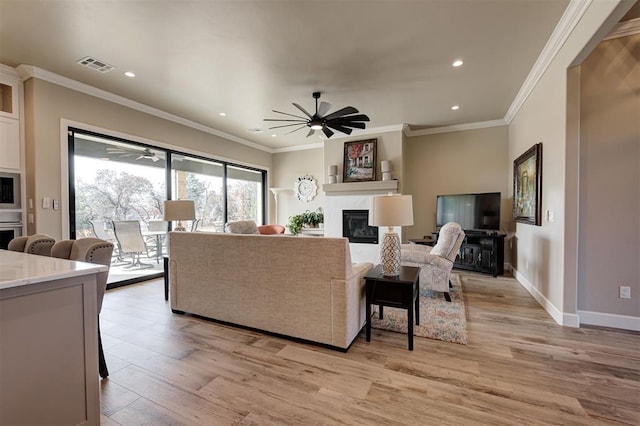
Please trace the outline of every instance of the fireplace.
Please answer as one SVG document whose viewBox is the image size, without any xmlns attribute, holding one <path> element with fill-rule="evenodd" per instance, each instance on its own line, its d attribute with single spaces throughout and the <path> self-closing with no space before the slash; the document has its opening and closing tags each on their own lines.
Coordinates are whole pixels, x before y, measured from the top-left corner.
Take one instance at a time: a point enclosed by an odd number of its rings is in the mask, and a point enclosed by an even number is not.
<svg viewBox="0 0 640 426">
<path fill-rule="evenodd" d="M 343 210 L 343 237 L 347 237 L 351 243 L 378 244 L 378 227 L 370 226 L 368 224 L 368 210 Z"/>
</svg>

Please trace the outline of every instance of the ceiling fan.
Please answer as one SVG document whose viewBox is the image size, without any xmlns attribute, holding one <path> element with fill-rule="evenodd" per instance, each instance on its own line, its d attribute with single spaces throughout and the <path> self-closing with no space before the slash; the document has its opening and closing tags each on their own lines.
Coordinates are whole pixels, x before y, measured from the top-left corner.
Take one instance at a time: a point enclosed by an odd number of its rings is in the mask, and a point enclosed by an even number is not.
<svg viewBox="0 0 640 426">
<path fill-rule="evenodd" d="M 111 154 L 117 154 L 121 157 L 137 156 L 136 160 L 145 159 L 149 159 L 154 162 L 161 160 L 157 155 L 148 148 L 141 150 L 132 149 L 121 147 L 123 148 L 115 147 L 107 147 L 106 150 Z"/>
<path fill-rule="evenodd" d="M 344 133 L 348 135 L 352 133 L 353 128 L 365 129 L 365 122 L 370 121 L 369 117 L 363 114 L 359 114 L 358 110 L 351 106 L 347 106 L 330 114 L 326 115 L 333 105 L 323 101 L 318 104 L 321 93 L 316 91 L 312 95 L 315 100 L 316 109 L 313 115 L 308 112 L 297 103 L 291 103 L 303 113 L 306 117 L 273 110 L 273 112 L 296 118 L 294 119 L 264 119 L 264 121 L 287 122 L 291 123 L 272 127 L 270 129 L 282 128 L 293 126 L 300 126 L 286 134 L 290 134 L 306 127 L 310 128 L 307 138 L 312 135 L 318 130 L 321 130 L 328 139 L 335 133 L 331 129 Z"/>
</svg>

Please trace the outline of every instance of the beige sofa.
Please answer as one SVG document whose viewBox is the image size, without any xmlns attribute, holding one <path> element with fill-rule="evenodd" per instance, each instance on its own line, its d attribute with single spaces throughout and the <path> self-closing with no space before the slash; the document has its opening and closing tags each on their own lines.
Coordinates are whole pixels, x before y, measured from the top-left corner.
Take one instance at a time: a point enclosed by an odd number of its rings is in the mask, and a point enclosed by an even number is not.
<svg viewBox="0 0 640 426">
<path fill-rule="evenodd" d="M 282 235 L 171 232 L 169 239 L 171 305 L 173 312 L 186 312 L 217 320 L 327 345 L 339 349 L 346 350 L 364 325 L 364 275 L 373 267 L 371 263 L 352 264 L 347 238 L 297 237 Z"/>
</svg>

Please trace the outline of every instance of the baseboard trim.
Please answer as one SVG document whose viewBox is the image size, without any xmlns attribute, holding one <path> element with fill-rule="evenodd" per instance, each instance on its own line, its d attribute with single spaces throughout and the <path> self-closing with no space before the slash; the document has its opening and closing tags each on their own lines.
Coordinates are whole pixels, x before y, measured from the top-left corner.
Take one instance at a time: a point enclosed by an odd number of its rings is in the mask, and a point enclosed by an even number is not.
<svg viewBox="0 0 640 426">
<path fill-rule="evenodd" d="M 559 325 L 576 328 L 578 328 L 580 324 L 579 317 L 577 314 L 573 314 L 565 313 L 557 309 L 554 304 L 545 297 L 532 283 L 527 280 L 525 276 L 521 274 L 514 268 L 510 265 L 514 277 L 532 296 Z"/>
<path fill-rule="evenodd" d="M 578 314 L 581 324 L 609 327 L 635 331 L 640 331 L 640 317 L 627 316 L 623 315 L 598 312 L 588 311 L 583 311 L 579 310 Z"/>
</svg>

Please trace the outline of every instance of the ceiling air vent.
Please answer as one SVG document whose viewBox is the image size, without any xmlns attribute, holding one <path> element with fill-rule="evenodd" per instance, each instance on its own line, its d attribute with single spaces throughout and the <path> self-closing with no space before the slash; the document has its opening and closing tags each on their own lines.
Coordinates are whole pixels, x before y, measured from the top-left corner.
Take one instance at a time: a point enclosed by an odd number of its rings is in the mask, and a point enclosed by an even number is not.
<svg viewBox="0 0 640 426">
<path fill-rule="evenodd" d="M 77 61 L 77 63 L 82 65 L 102 73 L 105 73 L 115 69 L 115 67 L 103 61 L 97 59 L 93 57 L 88 56 Z"/>
</svg>

